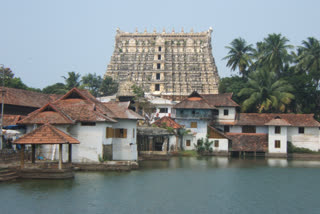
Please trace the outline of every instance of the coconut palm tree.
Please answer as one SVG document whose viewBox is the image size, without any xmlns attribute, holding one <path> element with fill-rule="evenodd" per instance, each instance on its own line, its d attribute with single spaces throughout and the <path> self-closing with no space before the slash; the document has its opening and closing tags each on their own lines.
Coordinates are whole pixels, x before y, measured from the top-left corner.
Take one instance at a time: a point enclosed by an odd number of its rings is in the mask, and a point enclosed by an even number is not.
<svg viewBox="0 0 320 214">
<path fill-rule="evenodd" d="M 257 112 L 285 112 L 286 108 L 291 102 L 295 97 L 291 92 L 293 91 L 293 87 L 285 81 L 277 78 L 277 75 L 273 72 L 271 72 L 266 69 L 261 69 L 254 72 L 249 75 L 248 86 L 242 89 L 238 94 L 238 96 L 242 96 L 246 98 L 242 104 L 242 111 L 246 112 L 250 111 Z"/>
<path fill-rule="evenodd" d="M 261 43 L 257 43 L 258 54 L 256 56 L 258 57 L 257 62 L 261 65 L 257 67 L 265 67 L 274 72 L 279 76 L 280 76 L 280 74 L 283 70 L 285 66 L 289 64 L 292 60 L 292 57 L 289 51 L 294 46 L 287 44 L 290 41 L 285 37 L 280 34 L 269 34 L 267 38 L 264 38 L 264 41 Z"/>
<path fill-rule="evenodd" d="M 228 60 L 227 65 L 227 66 L 232 68 L 230 69 L 234 71 L 238 68 L 240 73 L 243 77 L 247 77 L 248 73 L 247 73 L 246 69 L 252 62 L 252 55 L 253 49 L 251 44 L 248 45 L 246 41 L 243 39 L 239 37 L 239 38 L 233 40 L 230 44 L 232 46 L 226 46 L 226 48 L 230 50 L 229 51 L 227 56 L 222 59 L 227 60 Z"/>
<path fill-rule="evenodd" d="M 312 37 L 308 37 L 306 41 L 302 41 L 302 45 L 304 45 L 298 48 L 298 54 L 297 58 L 298 62 L 298 66 L 303 70 L 307 72 L 311 75 L 317 85 L 319 85 L 320 77 L 320 41 Z"/>
<path fill-rule="evenodd" d="M 79 73 L 75 73 L 73 70 L 72 72 L 68 72 L 68 77 L 62 76 L 65 80 L 66 84 L 64 85 L 66 85 L 66 89 L 69 90 L 75 87 L 79 87 L 81 82 L 80 77 L 81 75 Z"/>
</svg>

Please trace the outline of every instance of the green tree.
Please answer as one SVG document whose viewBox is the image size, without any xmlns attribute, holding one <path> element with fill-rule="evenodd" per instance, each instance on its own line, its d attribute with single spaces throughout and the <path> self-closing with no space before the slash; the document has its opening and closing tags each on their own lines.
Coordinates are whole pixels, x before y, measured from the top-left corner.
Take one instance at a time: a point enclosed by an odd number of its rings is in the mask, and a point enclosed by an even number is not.
<svg viewBox="0 0 320 214">
<path fill-rule="evenodd" d="M 42 89 L 42 92 L 48 94 L 64 94 L 68 92 L 66 91 L 68 91 L 63 83 L 56 83 L 52 85 L 50 85 Z"/>
<path fill-rule="evenodd" d="M 65 82 L 65 86 L 67 90 L 69 90 L 75 87 L 79 87 L 81 83 L 80 77 L 82 76 L 78 73 L 75 73 L 73 70 L 72 72 L 68 72 L 68 77 L 62 76 L 63 79 L 64 77 Z"/>
<path fill-rule="evenodd" d="M 292 57 L 290 53 L 289 54 L 289 50 L 293 48 L 293 46 L 288 44 L 289 40 L 285 37 L 280 34 L 269 34 L 267 38 L 266 37 L 262 43 L 257 43 L 257 49 L 255 53 L 255 55 L 257 58 L 258 65 L 257 68 L 265 67 L 271 71 L 276 73 L 279 77 L 285 66 L 292 62 Z"/>
<path fill-rule="evenodd" d="M 82 87 L 86 88 L 85 89 L 89 90 L 92 95 L 96 97 L 100 95 L 100 90 L 103 80 L 101 77 L 101 76 L 96 75 L 96 73 L 92 74 L 90 73 L 82 77 Z"/>
<path fill-rule="evenodd" d="M 312 37 L 308 37 L 307 41 L 302 41 L 302 45 L 304 45 L 298 48 L 298 54 L 297 58 L 299 67 L 310 75 L 311 75 L 316 84 L 319 85 L 320 77 L 320 41 Z"/>
<path fill-rule="evenodd" d="M 117 93 L 118 89 L 118 83 L 114 81 L 111 77 L 107 76 L 105 76 L 105 77 L 102 81 L 101 85 L 99 89 L 99 92 L 101 96 L 107 96 L 112 95 L 116 93 Z"/>
<path fill-rule="evenodd" d="M 252 56 L 253 49 L 251 44 L 248 45 L 246 41 L 242 38 L 238 38 L 233 40 L 230 44 L 232 46 L 226 46 L 226 48 L 230 50 L 229 51 L 227 56 L 222 59 L 227 60 L 227 65 L 229 68 L 230 66 L 232 71 L 235 71 L 238 67 L 239 71 L 239 72 L 242 76 L 243 77 L 247 77 L 248 73 L 249 72 L 245 69 L 252 63 Z"/>
<path fill-rule="evenodd" d="M 14 74 L 10 68 L 1 68 L 0 71 L 0 84 L 2 85 L 4 82 L 4 86 L 7 87 L 21 89 L 27 90 L 29 89 L 27 85 L 23 83 L 21 79 L 18 77 L 14 77 Z"/>
<path fill-rule="evenodd" d="M 295 97 L 291 92 L 293 91 L 293 87 L 284 80 L 278 78 L 276 74 L 265 69 L 260 69 L 250 74 L 247 87 L 242 89 L 238 94 L 238 96 L 243 96 L 247 98 L 244 101 L 241 106 L 243 112 L 285 112 L 288 106 Z"/>
<path fill-rule="evenodd" d="M 238 76 L 234 76 L 230 77 L 227 77 L 220 79 L 219 86 L 219 93 L 233 93 L 233 97 L 232 98 L 235 102 L 240 103 L 241 103 L 244 101 L 243 97 L 238 96 L 238 94 L 243 87 L 244 89 L 247 85 L 247 80 Z"/>
</svg>

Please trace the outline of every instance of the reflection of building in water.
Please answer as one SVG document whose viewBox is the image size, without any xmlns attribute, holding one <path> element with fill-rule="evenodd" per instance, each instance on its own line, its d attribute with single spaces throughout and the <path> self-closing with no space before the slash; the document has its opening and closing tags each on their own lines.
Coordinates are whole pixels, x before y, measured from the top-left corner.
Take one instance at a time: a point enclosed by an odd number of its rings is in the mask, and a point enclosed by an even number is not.
<svg viewBox="0 0 320 214">
<path fill-rule="evenodd" d="M 268 166 L 273 167 L 287 167 L 288 165 L 288 161 L 287 159 L 273 158 L 268 158 L 267 160 Z"/>
</svg>

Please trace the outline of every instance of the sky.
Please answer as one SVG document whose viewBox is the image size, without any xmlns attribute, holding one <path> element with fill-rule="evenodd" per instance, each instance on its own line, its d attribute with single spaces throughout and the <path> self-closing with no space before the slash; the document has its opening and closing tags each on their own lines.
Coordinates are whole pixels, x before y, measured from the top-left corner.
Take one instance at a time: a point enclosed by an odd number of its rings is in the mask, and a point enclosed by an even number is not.
<svg viewBox="0 0 320 214">
<path fill-rule="evenodd" d="M 228 51 L 225 47 L 235 38 L 242 37 L 250 44 L 255 44 L 272 33 L 280 33 L 289 39 L 292 45 L 298 46 L 309 37 L 320 39 L 319 14 L 320 1 L 316 0 L 219 0 L 163 0 L 159 1 L 147 0 L 115 0 L 111 1 L 103 0 L 0 0 L 0 63 L 12 70 L 16 77 L 20 77 L 24 83 L 31 87 L 40 88 L 59 82 L 64 82 L 63 76 L 72 71 L 85 75 L 91 72 L 103 76 L 105 72 L 114 48 L 114 41 L 117 27 L 126 32 L 134 32 L 137 27 L 140 33 L 147 29 L 148 33 L 155 29 L 161 33 L 163 28 L 171 32 L 173 27 L 177 33 L 183 27 L 185 32 L 189 32 L 193 28 L 195 32 L 206 31 L 211 27 L 213 28 L 212 41 L 213 53 L 220 77 L 224 77 L 238 74 L 226 66 L 226 61 L 221 59 L 227 55 Z"/>
</svg>

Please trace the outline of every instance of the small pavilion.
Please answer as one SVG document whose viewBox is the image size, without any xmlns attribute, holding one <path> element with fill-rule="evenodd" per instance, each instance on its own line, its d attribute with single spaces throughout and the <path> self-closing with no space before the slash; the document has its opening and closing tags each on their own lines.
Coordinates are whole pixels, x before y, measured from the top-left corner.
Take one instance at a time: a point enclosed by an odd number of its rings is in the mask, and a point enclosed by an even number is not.
<svg viewBox="0 0 320 214">
<path fill-rule="evenodd" d="M 30 144 L 32 147 L 32 163 L 35 163 L 36 157 L 36 145 L 40 145 L 57 144 L 59 145 L 59 164 L 58 168 L 62 170 L 62 162 L 63 164 L 62 155 L 62 146 L 63 144 L 67 144 L 69 145 L 68 150 L 68 162 L 71 163 L 72 161 L 72 144 L 79 144 L 80 142 L 76 139 L 70 136 L 62 131 L 47 123 L 37 128 L 31 132 L 24 135 L 18 139 L 13 142 L 15 144 L 20 144 L 21 146 L 21 169 L 25 168 L 24 167 L 24 157 L 25 145 Z"/>
</svg>

